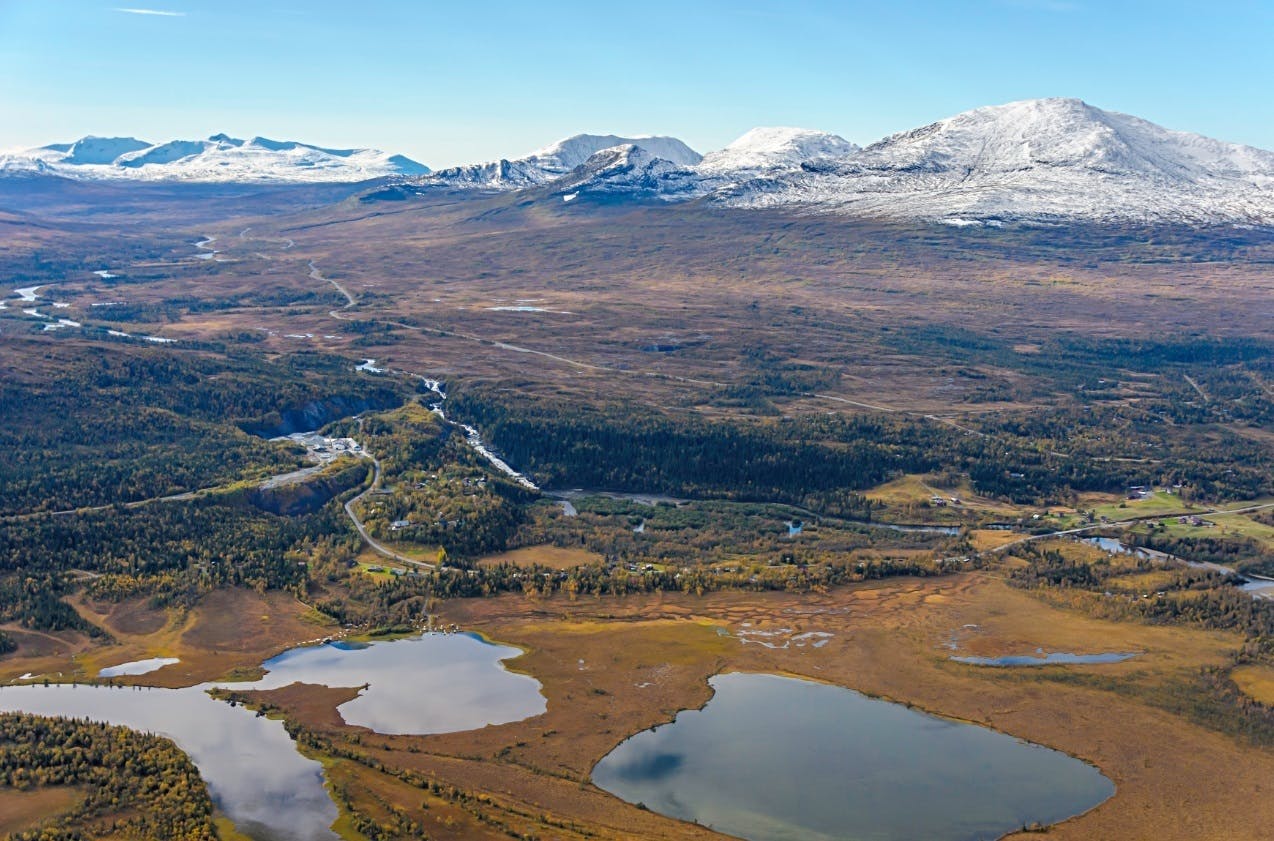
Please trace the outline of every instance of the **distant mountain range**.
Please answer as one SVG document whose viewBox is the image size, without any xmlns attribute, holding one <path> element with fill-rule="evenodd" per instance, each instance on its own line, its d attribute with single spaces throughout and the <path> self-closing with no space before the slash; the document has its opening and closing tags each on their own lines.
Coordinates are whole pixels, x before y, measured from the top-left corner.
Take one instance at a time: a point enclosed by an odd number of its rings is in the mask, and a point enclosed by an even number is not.
<svg viewBox="0 0 1274 841">
<path fill-rule="evenodd" d="M 1164 128 L 1135 117 L 1102 110 L 1075 99 L 1041 99 L 977 109 L 913 130 L 896 134 L 864 148 L 825 132 L 791 128 L 758 128 L 696 162 L 683 152 L 663 155 L 670 138 L 602 138 L 584 135 L 562 143 L 582 150 L 617 140 L 620 144 L 601 149 L 566 174 L 559 163 L 546 168 L 543 153 L 496 163 L 436 173 L 411 180 L 409 189 L 420 191 L 461 188 L 495 190 L 537 188 L 567 201 L 632 197 L 673 201 L 697 200 L 730 207 L 786 207 L 799 211 L 945 222 L 954 225 L 999 225 L 1007 222 L 1083 220 L 1191 224 L 1274 224 L 1274 153 Z M 489 177 L 495 173 L 518 173 L 517 179 Z"/>
<path fill-rule="evenodd" d="M 135 138 L 86 137 L 72 143 L 54 144 L 0 157 L 0 176 L 54 175 L 75 179 L 126 179 L 160 181 L 220 182 L 355 182 L 391 176 L 417 176 L 429 173 L 429 168 L 401 155 L 392 155 L 373 149 L 330 149 L 289 141 L 276 141 L 258 136 L 246 141 L 219 133 L 204 140 L 177 140 L 155 145 Z"/>
<path fill-rule="evenodd" d="M 650 155 L 677 167 L 693 167 L 702 160 L 702 156 L 678 139 L 666 137 L 625 138 L 613 135 L 595 135 L 581 134 L 560 141 L 521 158 L 456 167 L 431 173 L 423 185 L 467 189 L 516 190 L 546 184 L 568 175 L 588 162 L 593 156 L 606 150 L 627 146 L 637 146 Z"/>
<path fill-rule="evenodd" d="M 523 157 L 431 171 L 420 163 L 374 150 L 333 150 L 257 138 L 243 142 L 219 134 L 204 141 L 179 141 L 155 146 L 133 139 L 90 138 L 0 158 L 0 175 L 37 172 L 84 178 L 137 178 L 218 181 L 354 181 L 391 176 L 371 197 L 450 192 L 526 192 L 534 199 L 567 202 L 650 200 L 748 208 L 785 207 L 795 211 L 934 221 L 958 226 L 1078 220 L 1158 223 L 1274 225 L 1274 153 L 1164 128 L 1133 116 L 1101 110 L 1076 99 L 1039 99 L 977 109 L 861 147 L 827 132 L 794 128 L 757 128 L 720 150 L 702 156 L 676 138 L 578 134 Z"/>
</svg>

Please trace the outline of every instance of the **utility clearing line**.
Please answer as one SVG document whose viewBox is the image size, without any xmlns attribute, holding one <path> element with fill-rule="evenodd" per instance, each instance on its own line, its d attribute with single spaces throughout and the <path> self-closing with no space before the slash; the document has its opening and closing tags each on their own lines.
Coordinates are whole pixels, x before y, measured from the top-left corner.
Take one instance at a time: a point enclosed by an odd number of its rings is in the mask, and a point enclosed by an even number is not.
<svg viewBox="0 0 1274 841">
<path fill-rule="evenodd" d="M 1183 373 L 1183 377 L 1188 384 L 1206 401 L 1210 401 L 1210 398 L 1207 394 L 1193 378 L 1187 374 Z"/>
</svg>

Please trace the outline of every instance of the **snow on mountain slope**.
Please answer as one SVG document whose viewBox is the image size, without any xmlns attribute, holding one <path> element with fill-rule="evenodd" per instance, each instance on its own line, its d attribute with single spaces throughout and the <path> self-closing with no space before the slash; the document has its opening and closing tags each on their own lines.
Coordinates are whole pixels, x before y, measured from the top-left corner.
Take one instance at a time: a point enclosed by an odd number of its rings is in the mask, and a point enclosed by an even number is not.
<svg viewBox="0 0 1274 841">
<path fill-rule="evenodd" d="M 545 184 L 569 173 L 603 150 L 631 146 L 677 165 L 686 166 L 697 164 L 701 159 L 700 155 L 681 141 L 670 137 L 648 137 L 626 138 L 613 135 L 599 135 L 581 134 L 556 142 L 522 158 L 456 167 L 435 172 L 419 181 L 420 187 L 448 187 L 497 190 L 512 190 Z"/>
<path fill-rule="evenodd" d="M 837 135 L 815 130 L 784 127 L 759 127 L 751 130 L 721 150 L 706 154 L 697 168 L 704 173 L 721 174 L 733 172 L 797 167 L 806 162 L 822 159 L 843 159 L 861 148 Z"/>
<path fill-rule="evenodd" d="M 1029 169 L 1065 168 L 1087 170 L 1106 174 L 1177 178 L 1210 175 L 1242 177 L 1256 173 L 1274 175 L 1274 154 L 1184 132 L 1172 131 L 1133 116 L 1101 110 L 1076 99 L 1042 99 L 976 109 L 909 132 L 894 135 L 868 147 L 857 159 L 865 167 L 880 169 L 906 169 L 958 173 L 1009 173 Z"/>
<path fill-rule="evenodd" d="M 530 156 L 564 171 L 578 166 L 600 151 L 622 146 L 635 146 L 654 156 L 682 166 L 696 165 L 703 157 L 677 138 L 662 136 L 648 136 L 628 138 L 611 135 L 597 135 L 581 134 L 554 143 L 537 151 Z"/>
<path fill-rule="evenodd" d="M 123 155 L 144 149 L 152 145 L 144 141 L 133 138 L 108 138 L 88 136 L 68 145 L 65 157 L 60 159 L 67 164 L 88 165 L 102 165 L 109 164 Z M 53 151 L 58 147 L 52 147 Z"/>
<path fill-rule="evenodd" d="M 693 191 L 697 176 L 693 168 L 661 157 L 649 150 L 631 143 L 598 151 L 569 173 L 551 182 L 547 188 L 569 202 L 581 195 L 667 198 L 681 188 Z"/>
<path fill-rule="evenodd" d="M 439 171 L 421 180 L 419 185 L 514 190 L 547 184 L 554 193 L 571 194 L 657 197 L 670 201 L 696 197 L 758 176 L 762 172 L 791 170 L 810 160 L 843 158 L 859 148 L 837 136 L 813 130 L 786 128 L 756 128 L 727 147 L 704 158 L 676 138 L 660 137 L 624 138 L 613 135 L 578 135 L 547 146 L 526 157 Z"/>
<path fill-rule="evenodd" d="M 1229 222 L 1274 223 L 1274 153 L 1166 129 L 1132 116 L 1101 110 L 1076 99 L 1044 99 L 976 109 L 921 128 L 888 137 L 835 164 L 811 166 L 717 190 L 716 198 L 727 205 L 752 207 L 793 205 L 845 213 L 959 222 L 1014 219 L 1094 219 L 1204 223 Z"/>
<path fill-rule="evenodd" d="M 176 140 L 156 145 L 132 138 L 105 138 L 87 137 L 70 144 L 56 144 L 0 157 L 0 174 L 52 174 L 75 179 L 130 179 L 164 181 L 233 182 L 287 182 L 358 181 L 393 175 L 416 176 L 428 173 L 428 168 L 400 155 L 392 155 L 373 149 L 328 149 L 291 141 L 275 141 L 259 137 L 246 141 L 219 134 L 204 140 Z"/>
<path fill-rule="evenodd" d="M 150 165 L 158 165 L 171 164 L 182 160 L 220 151 L 239 148 L 239 144 L 233 142 L 193 141 L 174 140 L 166 143 L 153 146 L 123 155 L 110 162 L 122 167 L 139 168 Z"/>
</svg>

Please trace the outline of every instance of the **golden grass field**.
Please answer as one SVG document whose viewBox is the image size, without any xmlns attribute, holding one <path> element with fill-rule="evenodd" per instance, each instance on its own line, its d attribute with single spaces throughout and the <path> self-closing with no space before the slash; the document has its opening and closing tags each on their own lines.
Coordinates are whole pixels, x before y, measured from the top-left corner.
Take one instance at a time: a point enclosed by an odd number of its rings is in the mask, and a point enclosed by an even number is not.
<svg viewBox="0 0 1274 841">
<path fill-rule="evenodd" d="M 188 686 L 216 679 L 231 673 L 251 674 L 263 661 L 298 643 L 320 639 L 339 630 L 334 624 L 288 594 L 273 592 L 262 594 L 246 590 L 228 590 L 211 592 L 191 611 L 163 611 L 149 607 L 144 599 L 98 604 L 78 597 L 71 602 L 81 615 L 110 632 L 116 641 L 110 645 L 95 644 L 77 634 L 46 635 L 53 640 L 65 639 L 60 648 L 28 650 L 25 646 L 15 656 L 0 660 L 0 682 L 7 682 L 27 673 L 56 682 L 92 680 L 103 667 L 154 657 L 178 657 L 181 661 L 146 675 L 111 679 L 117 683 L 167 687 Z"/>
<path fill-rule="evenodd" d="M 597 563 L 603 559 L 595 553 L 578 547 L 560 547 L 548 545 L 521 548 L 485 557 L 479 562 L 486 567 L 504 563 L 522 566 L 539 565 L 555 569 L 569 569 L 591 563 Z"/>
<path fill-rule="evenodd" d="M 58 816 L 76 807 L 86 797 L 86 791 L 76 787 L 56 786 L 23 790 L 0 788 L 0 837 L 4 837 L 33 828 L 49 818 Z"/>
<path fill-rule="evenodd" d="M 1243 665 L 1232 670 L 1231 677 L 1243 692 L 1250 697 L 1268 706 L 1274 706 L 1274 667 L 1263 665 Z"/>
<path fill-rule="evenodd" d="M 525 650 L 507 665 L 541 681 L 549 711 L 530 720 L 463 733 L 426 737 L 386 737 L 343 725 L 334 709 L 355 690 L 293 687 L 260 694 L 336 746 L 365 759 L 321 754 L 331 780 L 361 813 L 413 820 L 433 839 L 498 838 L 508 829 L 561 838 L 707 838 L 708 831 L 626 805 L 587 782 L 591 767 L 623 738 L 709 700 L 708 677 L 733 670 L 775 672 L 832 683 L 996 729 L 1073 754 L 1095 764 L 1117 784 L 1117 794 L 1097 809 L 1049 830 L 1056 838 L 1257 839 L 1274 820 L 1274 805 L 1260 795 L 1274 769 L 1274 754 L 1168 713 L 1164 700 L 1188 692 L 1201 666 L 1223 666 L 1242 640 L 1232 634 L 1090 619 L 1006 586 L 993 571 L 935 579 L 893 579 L 804 594 L 733 592 L 538 599 L 516 596 L 443 602 L 436 618 Z M 183 663 L 128 681 L 166 686 L 190 685 L 238 670 L 246 674 L 278 650 L 329 633 L 303 604 L 283 595 L 240 591 L 215 593 L 188 614 L 155 611 L 138 602 L 109 606 L 77 602 L 75 607 L 118 637 L 118 645 L 82 647 L 73 661 L 49 656 L 5 658 L 0 679 L 54 667 L 83 680 L 102 666 L 150 656 L 180 656 Z M 1136 651 L 1140 656 L 1119 664 L 1010 670 L 970 666 L 948 660 L 953 652 L 991 656 L 1030 653 L 1038 649 L 1075 652 Z M 1274 680 L 1268 669 L 1240 668 L 1233 677 L 1252 697 L 1269 699 Z M 47 792 L 21 813 L 46 817 L 68 803 Z M 800 644 L 792 638 L 813 630 L 833 635 L 822 649 Z M 443 787 L 427 792 L 393 774 L 415 772 Z M 769 631 L 776 650 L 748 641 L 746 629 Z M 543 559 L 544 551 L 522 550 L 520 557 Z"/>
</svg>

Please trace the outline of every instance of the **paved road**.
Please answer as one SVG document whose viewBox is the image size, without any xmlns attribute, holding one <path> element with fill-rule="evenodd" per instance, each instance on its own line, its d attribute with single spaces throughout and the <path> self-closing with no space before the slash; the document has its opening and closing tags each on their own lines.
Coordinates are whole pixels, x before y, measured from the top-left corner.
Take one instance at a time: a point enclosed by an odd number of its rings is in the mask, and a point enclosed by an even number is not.
<svg viewBox="0 0 1274 841">
<path fill-rule="evenodd" d="M 382 468 L 378 459 L 364 449 L 364 453 L 372 460 L 374 467 L 374 474 L 373 481 L 368 488 L 344 504 L 344 509 L 359 534 L 369 547 L 382 556 L 416 567 L 432 570 L 436 569 L 436 565 L 416 560 L 397 553 L 387 547 L 372 537 L 354 510 L 355 504 L 380 487 L 382 478 Z M 362 425 L 360 418 L 360 430 Z"/>
<path fill-rule="evenodd" d="M 329 313 L 331 317 L 343 320 L 350 320 L 339 314 L 342 310 L 350 309 L 356 305 L 356 300 L 352 295 L 339 281 L 324 276 L 312 259 L 308 263 L 310 271 L 308 276 L 313 279 L 328 282 L 341 294 L 346 298 L 347 302 L 340 310 L 334 310 Z M 288 240 L 289 244 L 293 241 Z"/>
</svg>

